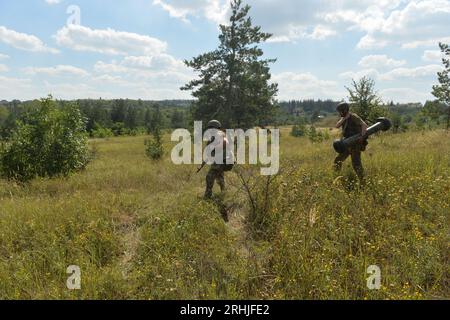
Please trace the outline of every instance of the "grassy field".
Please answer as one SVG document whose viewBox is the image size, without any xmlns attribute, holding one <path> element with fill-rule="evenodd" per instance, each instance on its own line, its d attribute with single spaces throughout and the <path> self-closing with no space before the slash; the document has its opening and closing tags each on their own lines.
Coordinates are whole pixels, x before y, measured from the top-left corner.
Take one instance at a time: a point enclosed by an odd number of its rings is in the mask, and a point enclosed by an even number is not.
<svg viewBox="0 0 450 320">
<path fill-rule="evenodd" d="M 340 178 L 330 169 L 335 155 L 330 141 L 313 144 L 305 138 L 292 138 L 287 128 L 281 132 L 281 174 L 269 180 L 257 176 L 256 168 L 238 167 L 226 176 L 228 190 L 225 197 L 209 203 L 202 200 L 206 170 L 195 176 L 195 166 L 174 166 L 169 159 L 170 144 L 166 135 L 167 156 L 161 162 L 151 162 L 145 155 L 143 136 L 90 141 L 95 157 L 85 171 L 65 179 L 36 180 L 26 186 L 0 180 L 0 299 L 7 299 L 249 299 L 450 299 L 450 247 L 450 133 L 442 131 L 413 132 L 395 135 L 385 134 L 372 140 L 362 158 L 369 178 L 365 187 L 359 187 L 347 162 Z M 81 290 L 66 289 L 66 267 L 77 264 L 81 269 Z M 367 285 L 367 268 L 370 264 L 380 266 L 382 274 L 381 290 L 368 290 Z M 231 221 L 225 224 L 218 211 L 227 209 Z"/>
</svg>

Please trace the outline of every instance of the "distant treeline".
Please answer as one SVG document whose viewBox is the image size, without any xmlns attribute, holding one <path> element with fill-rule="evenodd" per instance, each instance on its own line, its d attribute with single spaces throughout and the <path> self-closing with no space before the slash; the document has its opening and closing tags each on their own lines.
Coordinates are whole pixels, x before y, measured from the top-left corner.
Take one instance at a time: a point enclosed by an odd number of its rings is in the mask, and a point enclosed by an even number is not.
<svg viewBox="0 0 450 320">
<path fill-rule="evenodd" d="M 108 100 L 100 100 L 83 100 L 69 101 L 57 100 L 56 103 L 61 106 L 68 104 L 76 104 L 82 113 L 86 120 L 86 129 L 91 137 L 101 137 L 127 135 L 135 135 L 151 132 L 157 127 L 161 129 L 176 128 L 186 128 L 190 122 L 190 109 L 191 101 L 184 100 L 149 101 L 124 99 Z M 38 106 L 38 101 L 28 101 L 22 102 L 18 100 L 10 101 L 0 101 L 0 134 L 2 138 L 8 138 L 10 134 L 16 125 L 16 121 L 20 119 L 22 114 L 27 110 Z"/>
<path fill-rule="evenodd" d="M 77 105 L 86 119 L 86 129 L 91 137 L 98 137 L 145 134 L 155 129 L 187 128 L 191 126 L 193 121 L 192 114 L 192 100 L 178 100 L 150 101 L 125 99 L 107 100 L 100 99 L 96 100 L 88 99 L 84 100 L 67 101 L 59 100 L 55 101 L 61 106 L 72 103 Z M 286 125 L 297 124 L 300 117 L 312 123 L 331 114 L 335 115 L 335 108 L 339 101 L 327 100 L 311 100 L 293 100 L 278 103 L 278 110 L 272 120 L 272 125 Z M 7 139 L 14 128 L 22 113 L 29 108 L 37 107 L 37 101 L 24 101 L 15 100 L 11 101 L 0 101 L 0 136 Z M 391 114 L 401 117 L 403 122 L 411 122 L 424 110 L 424 106 L 420 103 L 396 104 L 392 102 L 385 106 Z M 426 102 L 425 109 L 430 109 L 436 102 Z"/>
<path fill-rule="evenodd" d="M 324 100 L 319 100 L 308 99 L 304 100 L 293 100 L 280 103 L 280 110 L 278 118 L 278 122 L 285 124 L 298 124 L 298 118 L 304 119 L 311 123 L 318 121 L 321 117 L 325 117 L 329 115 L 336 115 L 336 105 L 342 101 Z M 392 115 L 401 116 L 405 122 L 410 122 L 415 118 L 417 114 L 423 110 L 424 106 L 422 103 L 407 103 L 403 104 L 391 102 L 384 106 Z M 427 102 L 426 105 L 431 103 L 433 104 L 436 102 Z"/>
</svg>

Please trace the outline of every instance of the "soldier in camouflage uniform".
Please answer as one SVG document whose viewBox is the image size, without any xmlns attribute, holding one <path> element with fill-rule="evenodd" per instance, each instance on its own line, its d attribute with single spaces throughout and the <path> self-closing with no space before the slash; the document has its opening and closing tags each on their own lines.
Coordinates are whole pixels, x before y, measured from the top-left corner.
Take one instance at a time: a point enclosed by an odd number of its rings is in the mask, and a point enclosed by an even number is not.
<svg viewBox="0 0 450 320">
<path fill-rule="evenodd" d="M 208 129 L 216 129 L 221 137 L 222 141 L 223 142 L 218 144 L 222 147 L 224 158 L 223 163 L 219 164 L 215 163 L 211 164 L 210 169 L 206 177 L 206 184 L 205 199 L 210 199 L 212 196 L 213 187 L 216 180 L 223 194 L 225 190 L 225 186 L 224 173 L 231 170 L 233 165 L 227 164 L 227 160 L 229 157 L 233 157 L 232 152 L 229 152 L 228 147 L 228 141 L 224 132 L 219 130 L 222 128 L 220 122 L 216 120 L 213 120 L 208 123 Z M 214 143 L 214 137 L 207 143 L 209 144 Z"/>
<path fill-rule="evenodd" d="M 338 155 L 334 162 L 334 167 L 336 171 L 340 171 L 342 167 L 343 162 L 351 155 L 352 165 L 361 182 L 364 180 L 364 171 L 361 159 L 361 152 L 364 151 L 367 145 L 367 138 L 364 138 L 368 128 L 366 123 L 356 114 L 350 112 L 348 103 L 343 102 L 337 106 L 337 110 L 342 117 L 335 127 L 338 128 L 342 127 L 344 139 L 358 134 L 363 134 L 358 144 L 349 148 L 343 153 Z"/>
</svg>

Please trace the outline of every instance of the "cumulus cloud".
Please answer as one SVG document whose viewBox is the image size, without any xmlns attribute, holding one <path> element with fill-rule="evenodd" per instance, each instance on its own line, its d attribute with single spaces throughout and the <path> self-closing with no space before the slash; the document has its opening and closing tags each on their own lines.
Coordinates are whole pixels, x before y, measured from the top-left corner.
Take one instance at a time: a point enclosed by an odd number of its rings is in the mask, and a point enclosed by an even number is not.
<svg viewBox="0 0 450 320">
<path fill-rule="evenodd" d="M 50 76 L 72 76 L 85 77 L 89 75 L 89 73 L 83 69 L 69 65 L 59 65 L 55 67 L 29 67 L 24 69 L 25 73 L 32 75 L 42 74 Z"/>
<path fill-rule="evenodd" d="M 17 49 L 34 52 L 47 52 L 55 54 L 59 52 L 58 50 L 51 48 L 47 46 L 38 38 L 36 36 L 18 32 L 7 28 L 3 26 L 0 26 L 0 41 Z"/>
<path fill-rule="evenodd" d="M 181 0 L 154 0 L 153 4 L 160 7 L 169 13 L 170 17 L 178 18 L 188 23 L 190 17 L 194 17 L 203 16 L 212 21 L 218 24 L 222 24 L 226 22 L 226 18 L 229 10 L 229 2 L 221 0 L 193 0 L 189 1 Z"/>
<path fill-rule="evenodd" d="M 143 69 L 162 70 L 169 70 L 176 71 L 181 70 L 186 68 L 183 62 L 174 58 L 173 56 L 166 54 L 161 54 L 154 56 L 128 56 L 124 58 L 121 64 L 124 66 L 131 68 Z"/>
<path fill-rule="evenodd" d="M 402 46 L 403 49 L 415 49 L 421 47 L 437 47 L 439 42 L 448 43 L 450 42 L 450 37 L 441 37 L 437 38 L 435 37 L 431 37 L 433 38 L 429 38 L 426 40 L 416 40 L 409 42 L 403 43 Z"/>
<path fill-rule="evenodd" d="M 430 93 L 426 93 L 410 88 L 388 88 L 390 89 L 385 89 L 378 92 L 384 101 L 394 101 L 400 103 L 407 103 L 417 101 L 422 103 L 428 100 L 434 99 Z M 427 92 L 431 92 L 431 85 L 429 91 Z"/>
<path fill-rule="evenodd" d="M 406 64 L 406 60 L 397 60 L 390 58 L 386 55 L 369 55 L 362 58 L 359 63 L 360 66 L 366 68 L 385 68 L 398 67 L 402 66 Z"/>
<path fill-rule="evenodd" d="M 337 31 L 330 28 L 322 25 L 317 25 L 319 26 L 316 26 L 311 34 L 305 36 L 310 38 L 312 39 L 321 40 L 322 40 L 335 35 L 337 34 Z"/>
<path fill-rule="evenodd" d="M 96 73 L 94 81 L 105 81 L 112 85 L 115 85 L 117 92 L 124 92 L 125 97 L 132 97 L 136 98 L 140 97 L 150 99 L 161 99 L 170 97 L 177 98 L 189 98 L 189 92 L 182 92 L 178 89 L 193 77 L 193 73 L 182 62 L 167 54 L 163 53 L 162 54 L 150 56 L 127 56 L 120 60 L 113 60 L 109 62 L 99 61 L 93 66 Z"/>
<path fill-rule="evenodd" d="M 389 71 L 383 73 L 378 70 L 373 68 L 365 69 L 357 71 L 348 71 L 340 74 L 339 77 L 348 80 L 353 79 L 357 80 L 363 77 L 369 77 L 376 80 L 391 81 L 405 79 L 413 80 L 426 78 L 429 77 L 433 77 L 444 68 L 440 65 L 432 64 L 433 65 L 428 65 L 409 68 L 402 67 L 393 69 Z"/>
<path fill-rule="evenodd" d="M 9 77 L 5 77 L 0 75 L 0 95 L 2 99 L 11 100 L 16 99 L 19 97 L 22 99 L 30 99 L 35 97 L 34 95 L 32 83 L 30 79 L 17 78 Z"/>
<path fill-rule="evenodd" d="M 97 74 L 104 75 L 121 75 L 124 80 L 136 82 L 137 81 L 155 81 L 154 85 L 159 86 L 172 85 L 172 89 L 176 90 L 190 80 L 194 76 L 192 72 L 179 61 L 168 55 L 161 55 L 163 56 L 149 57 L 126 57 L 121 61 L 114 60 L 108 63 L 108 62 L 99 61 L 94 65 L 94 69 Z"/>
<path fill-rule="evenodd" d="M 98 73 L 112 74 L 117 73 L 125 73 L 129 71 L 130 70 L 126 67 L 116 63 L 117 62 L 113 60 L 111 63 L 109 63 L 101 61 L 96 62 L 94 66 L 94 71 Z"/>
<path fill-rule="evenodd" d="M 371 49 L 382 48 L 389 45 L 399 45 L 405 48 L 412 48 L 420 46 L 432 46 L 449 38 L 450 20 L 450 0 L 362 0 L 358 1 L 346 0 L 335 1 L 319 0 L 285 0 L 281 3 L 275 0 L 249 0 L 245 2 L 252 6 L 252 16 L 257 24 L 261 25 L 265 31 L 275 34 L 271 42 L 290 42 L 302 39 L 310 39 L 321 40 L 353 31 L 364 33 L 356 47 L 360 49 Z M 223 23 L 228 15 L 227 7 L 229 0 L 195 0 L 191 1 L 177 0 L 154 0 L 154 4 L 159 6 L 165 10 L 173 17 L 187 21 L 191 17 L 203 17 L 215 23 Z"/>
<path fill-rule="evenodd" d="M 254 19 L 255 23 L 261 25 L 266 32 L 275 33 L 270 42 L 285 42 L 294 41 L 303 38 L 322 40 L 337 34 L 336 30 L 328 25 L 320 23 L 322 20 L 318 18 L 318 12 L 330 5 L 324 0 L 306 0 L 302 1 L 292 0 L 286 0 L 280 5 L 279 1 L 271 0 L 262 1 L 248 0 L 245 2 L 252 6 L 252 10 L 251 15 Z M 180 19 L 184 21 L 189 21 L 189 17 L 203 17 L 217 24 L 226 24 L 230 13 L 228 0 L 195 0 L 191 1 L 177 0 L 154 0 L 153 4 L 159 6 L 168 12 L 170 16 Z"/>
<path fill-rule="evenodd" d="M 60 0 L 45 0 L 46 3 L 51 5 L 58 4 L 62 1 Z"/>
<path fill-rule="evenodd" d="M 2 54 L 0 52 L 0 60 L 3 59 L 7 59 L 10 57 L 8 55 Z"/>
<path fill-rule="evenodd" d="M 425 50 L 423 55 L 422 58 L 424 61 L 429 62 L 441 62 L 443 57 L 443 55 L 441 51 L 439 50 Z"/>
<path fill-rule="evenodd" d="M 377 79 L 378 78 L 380 74 L 377 69 L 372 68 L 368 68 L 370 69 L 365 69 L 357 71 L 350 71 L 344 72 L 339 75 L 340 78 L 346 80 L 352 80 L 352 79 L 356 80 L 360 79 L 364 77 L 368 77 L 373 79 Z"/>
<path fill-rule="evenodd" d="M 434 76 L 444 68 L 440 65 L 427 65 L 425 66 L 421 66 L 413 68 L 397 68 L 390 71 L 379 76 L 380 79 L 390 81 L 397 79 L 406 78 L 412 79 L 419 78 L 424 78 Z"/>
<path fill-rule="evenodd" d="M 279 97 L 281 100 L 296 99 L 319 98 L 341 99 L 345 96 L 345 92 L 339 87 L 336 81 L 322 80 L 310 73 L 304 73 L 284 72 L 273 76 L 272 80 L 279 84 Z"/>
<path fill-rule="evenodd" d="M 380 13 L 377 18 L 373 14 L 374 20 L 370 24 L 363 20 L 356 23 L 356 25 L 359 29 L 367 32 L 366 36 L 363 37 L 358 44 L 358 48 L 363 49 L 370 49 L 384 47 L 390 44 L 398 45 L 399 43 L 404 48 L 414 48 L 420 46 L 427 46 L 436 45 L 440 40 L 447 39 L 449 35 L 448 31 L 450 26 L 450 1 L 446 0 L 418 0 L 416 1 L 408 1 L 406 5 L 390 12 L 384 13 Z"/>
<path fill-rule="evenodd" d="M 6 65 L 0 64 L 0 72 L 5 72 L 9 71 L 9 69 Z"/>
<path fill-rule="evenodd" d="M 96 52 L 111 55 L 131 55 L 135 54 L 148 55 L 154 55 L 159 54 L 165 51 L 167 47 L 167 43 L 158 39 L 145 35 L 121 31 L 117 31 L 112 29 L 92 29 L 84 26 L 71 24 L 57 31 L 55 38 L 58 45 L 79 51 Z"/>
</svg>

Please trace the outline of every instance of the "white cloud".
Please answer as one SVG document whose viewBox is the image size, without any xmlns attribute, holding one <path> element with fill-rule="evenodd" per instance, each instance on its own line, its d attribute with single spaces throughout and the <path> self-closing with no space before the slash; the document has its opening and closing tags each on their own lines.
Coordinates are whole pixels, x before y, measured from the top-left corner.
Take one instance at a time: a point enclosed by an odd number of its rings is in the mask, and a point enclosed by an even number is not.
<svg viewBox="0 0 450 320">
<path fill-rule="evenodd" d="M 97 87 L 90 84 L 84 83 L 79 84 L 67 83 L 52 83 L 44 80 L 44 86 L 39 91 L 47 94 L 51 93 L 54 98 L 59 99 L 76 100 L 74 99 L 87 98 L 85 99 L 91 98 L 93 99 L 102 97 L 109 98 L 119 98 L 119 96 L 116 96 L 108 91 L 103 90 L 101 86 Z"/>
<path fill-rule="evenodd" d="M 38 38 L 36 36 L 18 32 L 7 28 L 3 26 L 0 26 L 0 41 L 17 49 L 34 52 L 47 52 L 55 54 L 59 52 L 58 50 L 48 47 Z"/>
<path fill-rule="evenodd" d="M 346 80 L 352 80 L 352 79 L 356 80 L 360 79 L 364 77 L 368 77 L 373 79 L 377 79 L 378 78 L 380 74 L 377 70 L 373 68 L 368 68 L 370 69 L 365 69 L 358 71 L 348 71 L 340 74 L 339 77 Z"/>
<path fill-rule="evenodd" d="M 114 61 L 110 63 L 106 63 L 102 61 L 98 61 L 94 66 L 94 71 L 98 73 L 103 73 L 107 74 L 114 73 L 124 73 L 128 72 L 128 68 L 118 64 Z"/>
<path fill-rule="evenodd" d="M 160 55 L 149 57 L 151 56 L 131 56 L 125 57 L 121 64 L 127 67 L 141 69 L 141 68 L 145 69 L 162 70 L 171 70 L 175 71 L 184 69 L 186 68 L 183 62 L 178 60 L 171 56 L 167 54 L 160 54 Z"/>
<path fill-rule="evenodd" d="M 383 48 L 388 45 L 388 41 L 380 39 L 376 39 L 371 35 L 368 34 L 361 38 L 357 45 L 358 50 L 359 49 L 378 49 Z"/>
<path fill-rule="evenodd" d="M 371 78 L 375 80 L 390 81 L 405 79 L 411 80 L 424 79 L 422 78 L 432 77 L 436 76 L 437 72 L 441 72 L 443 68 L 441 65 L 431 64 L 433 65 L 428 65 L 411 68 L 405 68 L 405 67 L 393 69 L 387 72 L 383 73 L 374 68 L 365 69 L 357 71 L 348 71 L 340 74 L 339 77 L 346 80 L 354 79 L 357 80 L 363 77 L 367 77 Z"/>
<path fill-rule="evenodd" d="M 0 72 L 5 72 L 9 71 L 9 69 L 6 65 L 0 64 Z"/>
<path fill-rule="evenodd" d="M 269 41 L 274 42 L 294 42 L 301 39 L 311 39 L 320 40 L 352 31 L 364 32 L 357 46 L 361 49 L 367 49 L 382 48 L 388 45 L 400 45 L 404 48 L 415 46 L 422 46 L 437 45 L 438 40 L 443 40 L 449 38 L 450 20 L 450 0 L 362 0 L 358 1 L 346 0 L 335 1 L 325 0 L 285 0 L 281 3 L 275 0 L 246 0 L 252 6 L 251 15 L 255 23 L 262 26 L 264 31 L 273 33 L 274 37 Z M 229 0 L 154 0 L 154 4 L 160 6 L 172 16 L 186 21 L 191 17 L 203 17 L 215 23 L 224 23 L 228 15 L 227 8 L 229 4 Z"/>
<path fill-rule="evenodd" d="M 42 74 L 50 76 L 72 76 L 85 77 L 89 75 L 89 73 L 83 69 L 76 67 L 68 65 L 59 65 L 55 67 L 29 67 L 24 69 L 25 73 L 32 75 Z"/>
<path fill-rule="evenodd" d="M 11 100 L 19 98 L 24 99 L 30 99 L 34 98 L 34 94 L 32 93 L 33 89 L 32 83 L 30 79 L 13 78 L 9 77 L 0 76 L 0 95 L 2 99 Z"/>
<path fill-rule="evenodd" d="M 373 15 L 374 19 L 371 23 L 361 17 L 355 21 L 356 27 L 368 33 L 363 37 L 358 44 L 358 48 L 363 49 L 369 49 L 385 47 L 390 44 L 399 44 L 404 48 L 413 48 L 419 46 L 435 46 L 440 40 L 448 38 L 450 25 L 450 1 L 446 0 L 416 0 L 412 1 L 408 1 L 404 7 L 388 12 L 381 12 L 377 15 Z"/>
<path fill-rule="evenodd" d="M 229 5 L 228 1 L 218 0 L 192 0 L 188 1 L 182 0 L 153 0 L 153 4 L 159 6 L 163 9 L 168 12 L 171 17 L 178 18 L 185 22 L 189 22 L 189 17 L 197 17 L 201 15 L 205 16 L 208 19 L 218 24 L 222 24 L 226 22 L 227 14 L 229 10 Z"/>
<path fill-rule="evenodd" d="M 426 40 L 418 40 L 404 43 L 402 46 L 403 49 L 415 49 L 421 47 L 438 47 L 438 42 L 449 43 L 450 41 L 450 37 L 442 37 L 438 38 L 430 38 Z"/>
<path fill-rule="evenodd" d="M 179 61 L 168 55 L 161 55 L 163 56 L 149 57 L 125 57 L 122 61 L 118 62 L 114 60 L 110 63 L 99 61 L 94 65 L 94 69 L 97 74 L 103 75 L 120 74 L 123 80 L 136 82 L 141 81 L 154 81 L 154 86 L 160 86 L 171 85 L 172 89 L 176 90 L 187 82 L 192 79 L 194 75 L 193 72 L 186 67 Z M 164 62 L 160 64 L 156 63 L 158 60 Z"/>
<path fill-rule="evenodd" d="M 67 99 L 84 98 L 107 98 L 162 99 L 172 98 L 177 99 L 186 99 L 191 98 L 189 93 L 178 89 L 187 82 L 192 79 L 193 73 L 180 61 L 169 55 L 163 54 L 152 56 L 127 56 L 120 60 L 114 60 L 107 62 L 103 61 L 99 61 L 94 64 L 92 74 L 85 75 L 82 83 L 78 88 L 75 83 L 78 76 L 78 72 L 66 73 L 65 83 L 61 82 L 57 83 L 49 81 L 45 81 L 45 87 L 39 88 L 39 92 L 48 93 L 52 93 L 55 97 Z M 43 74 L 57 74 L 58 67 L 48 68 L 37 70 Z"/>
<path fill-rule="evenodd" d="M 92 80 L 95 82 L 101 83 L 118 84 L 123 84 L 125 83 L 122 78 L 121 76 L 115 76 L 107 74 L 101 74 L 103 75 L 93 77 Z"/>
<path fill-rule="evenodd" d="M 315 27 L 313 31 L 308 37 L 318 40 L 322 40 L 335 35 L 337 34 L 337 31 L 322 25 L 319 25 Z"/>
<path fill-rule="evenodd" d="M 427 100 L 433 99 L 432 95 L 428 92 L 431 92 L 431 85 L 427 92 L 423 92 L 410 88 L 392 88 L 381 90 L 379 93 L 383 100 L 384 101 L 392 101 L 400 103 L 420 102 L 424 103 Z"/>
<path fill-rule="evenodd" d="M 380 80 L 385 80 L 390 81 L 403 78 L 413 79 L 418 78 L 424 78 L 432 76 L 436 76 L 437 72 L 442 71 L 443 67 L 440 65 L 428 65 L 424 66 L 420 66 L 415 68 L 397 68 L 379 76 Z"/>
<path fill-rule="evenodd" d="M 146 55 L 156 55 L 164 52 L 167 47 L 167 43 L 152 37 L 128 32 L 118 31 L 111 29 L 92 29 L 78 25 L 66 26 L 59 30 L 55 36 L 57 43 L 62 46 L 79 51 L 84 51 L 95 52 L 112 55 L 131 55 L 135 54 Z"/>
<path fill-rule="evenodd" d="M 307 39 L 322 40 L 337 34 L 336 30 L 323 22 L 318 16 L 318 12 L 329 5 L 323 0 L 306 0 L 302 1 L 292 0 L 286 0 L 280 5 L 279 1 L 271 0 L 248 0 L 244 3 L 251 5 L 252 9 L 251 14 L 255 23 L 262 26 L 264 31 L 273 33 L 274 37 L 269 41 L 274 42 L 286 42 L 295 41 L 301 39 Z M 184 21 L 189 21 L 189 17 L 203 17 L 217 24 L 226 24 L 230 15 L 229 4 L 230 0 L 194 0 L 190 1 L 180 0 L 154 0 L 153 4 L 158 5 L 168 12 L 172 17 L 180 19 Z"/>
<path fill-rule="evenodd" d="M 46 3 L 51 5 L 58 4 L 62 1 L 60 0 L 45 0 Z"/>
<path fill-rule="evenodd" d="M 8 55 L 2 54 L 0 52 L 0 60 L 3 59 L 7 59 L 10 57 Z"/>
<path fill-rule="evenodd" d="M 337 81 L 321 80 L 311 73 L 302 73 L 284 72 L 273 76 L 272 81 L 279 84 L 279 99 L 284 100 L 293 99 L 322 98 L 341 99 L 346 96 L 344 90 L 338 86 Z"/>
<path fill-rule="evenodd" d="M 398 67 L 402 66 L 406 64 L 406 60 L 397 60 L 390 58 L 386 55 L 369 55 L 362 58 L 359 63 L 360 66 L 366 68 L 385 68 Z"/>
<path fill-rule="evenodd" d="M 422 58 L 424 61 L 429 62 L 441 62 L 443 57 L 443 55 L 441 51 L 439 50 L 426 50 L 423 55 Z"/>
</svg>

